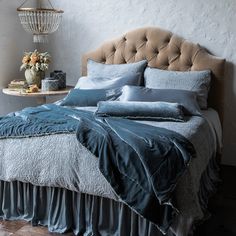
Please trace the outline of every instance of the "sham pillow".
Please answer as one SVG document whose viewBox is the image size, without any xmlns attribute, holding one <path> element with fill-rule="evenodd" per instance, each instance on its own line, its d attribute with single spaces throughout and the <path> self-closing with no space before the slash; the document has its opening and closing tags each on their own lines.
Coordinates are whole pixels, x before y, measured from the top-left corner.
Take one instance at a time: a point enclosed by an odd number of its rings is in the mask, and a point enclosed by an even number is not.
<svg viewBox="0 0 236 236">
<path fill-rule="evenodd" d="M 128 74 L 122 77 L 116 77 L 110 78 L 112 77 L 94 77 L 90 76 L 86 77 L 81 77 L 78 81 L 75 87 L 75 88 L 86 89 L 110 89 L 124 86 L 125 85 L 140 85 L 141 79 L 141 74 L 139 73 L 135 73 L 133 74 Z"/>
<path fill-rule="evenodd" d="M 195 92 L 191 91 L 184 90 L 168 89 L 152 89 L 144 87 L 138 86 L 124 86 L 122 89 L 122 94 L 116 99 L 123 102 L 130 101 L 156 102 L 159 101 L 174 103 L 178 103 L 184 107 L 184 113 L 187 115 L 201 115 L 200 109 L 196 99 L 197 96 Z"/>
<path fill-rule="evenodd" d="M 197 93 L 197 101 L 201 109 L 207 109 L 207 103 L 208 93 L 210 88 L 211 74 L 211 70 L 199 71 L 189 71 L 185 72 L 177 71 L 172 71 L 162 70 L 154 68 L 146 68 L 144 75 L 144 79 L 145 87 L 159 89 L 180 89 L 193 91 Z"/>
<path fill-rule="evenodd" d="M 96 62 L 90 59 L 88 59 L 87 66 L 87 75 L 93 77 L 122 77 L 128 75 L 126 74 L 132 75 L 130 74 L 135 74 L 140 73 L 141 76 L 143 76 L 144 69 L 145 69 L 147 65 L 147 61 L 145 60 L 140 61 L 135 63 L 119 64 L 105 64 Z"/>
<path fill-rule="evenodd" d="M 69 93 L 62 101 L 60 104 L 62 106 L 78 106 L 82 107 L 89 106 L 97 106 L 98 101 L 115 100 L 120 94 L 121 96 L 121 89 L 119 88 L 116 89 L 106 89 L 108 90 L 102 89 L 96 89 L 86 90 L 76 89 L 72 89 Z"/>
<path fill-rule="evenodd" d="M 98 102 L 98 107 L 96 113 L 97 116 L 107 117 L 112 116 L 125 118 L 132 119 L 158 120 L 165 121 L 184 121 L 184 115 L 182 110 L 182 106 L 176 103 L 158 102 L 130 102 L 110 101 Z"/>
</svg>

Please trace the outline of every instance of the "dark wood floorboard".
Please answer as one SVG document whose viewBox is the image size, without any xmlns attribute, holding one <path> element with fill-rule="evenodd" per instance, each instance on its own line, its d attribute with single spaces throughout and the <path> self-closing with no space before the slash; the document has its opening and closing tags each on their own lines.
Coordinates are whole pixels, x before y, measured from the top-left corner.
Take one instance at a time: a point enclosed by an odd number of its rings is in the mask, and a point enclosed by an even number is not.
<svg viewBox="0 0 236 236">
<path fill-rule="evenodd" d="M 212 214 L 211 218 L 197 228 L 196 232 L 194 236 L 236 236 L 236 167 L 226 166 L 222 166 L 221 174 L 222 182 L 219 187 L 218 193 L 214 197 L 210 199 L 209 205 L 209 209 Z M 32 227 L 31 224 L 24 221 L 0 221 L 0 236 L 50 236 L 61 235 L 56 233 L 49 233 L 46 226 L 45 228 L 40 226 L 36 227 Z M 72 236 L 74 233 L 68 233 L 64 236 Z"/>
<path fill-rule="evenodd" d="M 33 227 L 30 223 L 23 221 L 0 221 L 0 236 L 55 236 L 57 235 L 58 236 L 62 234 L 52 233 L 48 232 L 48 231 L 47 227 L 37 226 L 38 227 Z M 62 235 L 68 236 L 72 236 L 75 234 L 71 233 L 67 233 Z"/>
</svg>

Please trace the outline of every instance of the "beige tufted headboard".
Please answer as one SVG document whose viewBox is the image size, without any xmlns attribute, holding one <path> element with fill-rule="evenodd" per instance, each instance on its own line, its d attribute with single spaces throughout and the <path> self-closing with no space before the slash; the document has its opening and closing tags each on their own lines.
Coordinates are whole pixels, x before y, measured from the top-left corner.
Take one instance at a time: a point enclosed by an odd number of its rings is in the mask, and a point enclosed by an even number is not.
<svg viewBox="0 0 236 236">
<path fill-rule="evenodd" d="M 207 51 L 196 44 L 189 42 L 178 36 L 171 33 L 171 32 L 154 27 L 145 27 L 147 28 L 142 28 L 131 31 L 116 39 L 106 42 L 96 50 L 88 53 L 83 56 L 82 69 L 82 75 L 86 75 L 87 71 L 87 58 L 92 59 L 98 62 L 109 64 L 117 64 L 137 62 L 144 59 L 148 59 L 148 66 L 166 70 L 189 71 L 210 69 L 212 72 L 212 79 L 211 88 L 208 101 L 209 106 L 215 108 L 219 113 L 222 121 L 223 120 L 224 90 L 224 80 L 223 80 L 225 60 L 210 55 Z"/>
</svg>

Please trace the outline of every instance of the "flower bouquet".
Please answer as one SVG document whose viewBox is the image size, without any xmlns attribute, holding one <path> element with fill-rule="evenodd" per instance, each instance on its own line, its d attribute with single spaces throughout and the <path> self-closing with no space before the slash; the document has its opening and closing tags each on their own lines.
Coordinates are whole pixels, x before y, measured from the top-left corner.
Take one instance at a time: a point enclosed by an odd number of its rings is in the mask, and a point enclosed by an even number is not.
<svg viewBox="0 0 236 236">
<path fill-rule="evenodd" d="M 39 87 L 41 87 L 41 80 L 44 79 L 45 75 L 45 71 L 48 70 L 50 61 L 50 57 L 51 58 L 48 52 L 41 53 L 36 50 L 33 52 L 25 52 L 22 60 L 22 64 L 20 68 L 20 70 L 26 69 L 25 70 L 25 77 L 28 84 L 29 85 L 35 84 Z"/>
</svg>

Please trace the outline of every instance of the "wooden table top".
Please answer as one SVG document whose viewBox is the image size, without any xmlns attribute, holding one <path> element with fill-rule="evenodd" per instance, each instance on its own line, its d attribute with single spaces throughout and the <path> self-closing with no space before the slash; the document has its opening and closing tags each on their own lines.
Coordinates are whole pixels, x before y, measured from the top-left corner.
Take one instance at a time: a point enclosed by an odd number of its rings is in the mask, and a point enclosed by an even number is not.
<svg viewBox="0 0 236 236">
<path fill-rule="evenodd" d="M 15 96 L 32 97 L 43 97 L 50 96 L 61 95 L 65 95 L 73 88 L 75 87 L 71 86 L 67 86 L 66 89 L 59 90 L 55 91 L 43 91 L 39 90 L 39 92 L 33 93 L 27 93 L 23 91 L 25 90 L 15 89 L 5 88 L 1 91 L 5 94 Z"/>
</svg>

